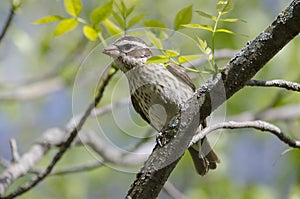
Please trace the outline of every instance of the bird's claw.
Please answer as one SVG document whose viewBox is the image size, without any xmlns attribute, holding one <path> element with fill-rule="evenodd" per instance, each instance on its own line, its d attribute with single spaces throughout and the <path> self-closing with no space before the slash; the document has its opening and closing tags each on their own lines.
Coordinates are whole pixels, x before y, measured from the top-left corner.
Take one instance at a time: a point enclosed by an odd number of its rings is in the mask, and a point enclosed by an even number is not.
<svg viewBox="0 0 300 199">
<path fill-rule="evenodd" d="M 162 147 L 166 144 L 165 141 L 162 131 L 161 133 L 160 131 L 156 137 L 156 143 L 161 147 Z"/>
</svg>

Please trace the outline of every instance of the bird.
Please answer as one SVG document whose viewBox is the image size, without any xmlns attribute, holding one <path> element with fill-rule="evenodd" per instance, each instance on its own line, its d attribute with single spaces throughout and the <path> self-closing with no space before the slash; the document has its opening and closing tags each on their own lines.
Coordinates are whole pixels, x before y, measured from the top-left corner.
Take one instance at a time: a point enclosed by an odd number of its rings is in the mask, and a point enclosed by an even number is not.
<svg viewBox="0 0 300 199">
<path fill-rule="evenodd" d="M 180 105 L 189 99 L 195 93 L 195 86 L 189 77 L 181 67 L 171 63 L 166 66 L 162 63 L 147 63 L 147 60 L 153 56 L 153 54 L 146 42 L 144 42 L 141 38 L 134 36 L 125 36 L 119 39 L 118 39 L 108 46 L 104 48 L 103 53 L 113 58 L 114 62 L 117 66 L 125 75 L 128 81 L 132 104 L 136 112 L 148 123 L 159 132 L 169 124 L 172 119 L 180 109 Z M 220 161 L 218 157 L 209 144 L 205 136 L 199 143 L 195 144 L 188 148 L 188 150 L 192 158 L 196 170 L 198 174 L 203 176 L 211 169 L 216 169 L 217 165 Z M 208 152 L 204 154 L 200 152 L 199 145 L 203 145 L 204 143 L 208 148 Z"/>
</svg>

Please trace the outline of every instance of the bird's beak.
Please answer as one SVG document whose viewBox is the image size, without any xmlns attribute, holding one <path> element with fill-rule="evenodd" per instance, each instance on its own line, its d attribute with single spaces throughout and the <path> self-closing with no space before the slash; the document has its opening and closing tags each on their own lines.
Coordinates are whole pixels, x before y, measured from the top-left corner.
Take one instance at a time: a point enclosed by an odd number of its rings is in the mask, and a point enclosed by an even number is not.
<svg viewBox="0 0 300 199">
<path fill-rule="evenodd" d="M 114 58 L 118 57 L 120 52 L 118 48 L 116 48 L 118 47 L 114 45 L 111 45 L 107 46 L 105 49 L 104 47 L 103 53 L 109 56 Z"/>
</svg>

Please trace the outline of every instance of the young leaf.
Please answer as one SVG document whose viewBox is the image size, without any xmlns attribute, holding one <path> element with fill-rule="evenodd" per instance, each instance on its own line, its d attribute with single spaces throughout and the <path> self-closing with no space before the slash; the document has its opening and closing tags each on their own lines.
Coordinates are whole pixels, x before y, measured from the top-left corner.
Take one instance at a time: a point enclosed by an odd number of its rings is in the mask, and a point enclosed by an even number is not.
<svg viewBox="0 0 300 199">
<path fill-rule="evenodd" d="M 158 56 L 153 56 L 147 60 L 146 64 L 147 62 L 147 64 L 152 63 L 164 63 L 170 60 L 169 59 L 167 56 L 160 55 Z"/>
<path fill-rule="evenodd" d="M 174 30 L 177 30 L 181 29 L 183 24 L 186 24 L 190 23 L 190 22 L 192 18 L 192 5 L 190 5 L 180 10 L 177 14 L 174 21 Z"/>
<path fill-rule="evenodd" d="M 49 15 L 51 16 L 46 16 L 39 19 L 33 22 L 33 24 L 44 24 L 53 22 L 64 19 L 60 16 L 56 15 Z"/>
<path fill-rule="evenodd" d="M 121 8 L 123 16 L 125 19 L 127 17 L 126 14 L 127 7 L 124 2 L 125 1 L 121 0 Z"/>
<path fill-rule="evenodd" d="M 185 56 L 180 56 L 178 59 L 178 60 L 180 64 L 187 62 L 189 62 L 193 60 L 198 59 L 202 57 L 201 55 L 187 55 Z"/>
<path fill-rule="evenodd" d="M 194 28 L 198 29 L 207 30 L 211 32 L 213 31 L 213 28 L 212 27 L 208 25 L 194 24 L 186 24 L 181 26 L 189 28 Z"/>
<path fill-rule="evenodd" d="M 126 17 L 130 15 L 133 11 L 135 9 L 135 5 L 131 6 L 127 11 L 126 9 Z"/>
<path fill-rule="evenodd" d="M 103 21 L 104 26 L 106 27 L 108 31 L 111 35 L 120 34 L 122 31 L 123 30 L 114 23 L 108 19 L 107 19 Z"/>
<path fill-rule="evenodd" d="M 214 21 L 216 21 L 216 17 L 214 16 L 199 10 L 197 10 L 196 13 L 203 17 L 211 19 Z"/>
<path fill-rule="evenodd" d="M 182 67 L 187 71 L 196 73 L 200 73 L 202 72 L 196 69 L 194 69 L 187 67 Z"/>
<path fill-rule="evenodd" d="M 64 4 L 66 12 L 71 15 L 76 17 L 79 16 L 80 13 L 82 9 L 82 4 L 80 0 L 64 0 Z"/>
<path fill-rule="evenodd" d="M 231 34 L 237 34 L 235 32 L 225 29 L 217 29 L 216 32 L 219 32 Z"/>
<path fill-rule="evenodd" d="M 165 53 L 170 57 L 176 57 L 180 55 L 180 53 L 174 50 L 166 50 Z"/>
<path fill-rule="evenodd" d="M 228 12 L 233 8 L 233 4 L 232 0 L 221 0 L 217 3 L 216 7 L 217 11 L 222 14 L 224 14 Z"/>
<path fill-rule="evenodd" d="M 127 9 L 123 1 L 121 0 L 121 5 L 119 5 L 115 2 L 117 1 L 114 1 L 114 4 L 117 9 L 123 18 L 126 18 L 126 9 Z"/>
<path fill-rule="evenodd" d="M 112 1 L 110 1 L 110 2 L 93 10 L 90 16 L 90 19 L 93 25 L 94 23 L 94 25 L 98 24 L 110 16 L 112 12 Z"/>
<path fill-rule="evenodd" d="M 96 41 L 98 37 L 98 34 L 96 30 L 92 27 L 88 25 L 85 25 L 83 28 L 83 32 L 86 37 L 87 38 L 92 41 Z"/>
<path fill-rule="evenodd" d="M 124 28 L 125 27 L 125 23 L 124 19 L 120 16 L 119 16 L 117 12 L 113 11 L 112 10 L 112 14 L 114 18 L 120 26 Z"/>
<path fill-rule="evenodd" d="M 56 36 L 58 36 L 70 31 L 75 28 L 78 24 L 78 21 L 74 18 L 67 18 L 69 19 L 64 19 L 60 21 L 60 22 L 56 27 L 54 34 Z"/>
<path fill-rule="evenodd" d="M 146 34 L 151 43 L 155 46 L 160 50 L 164 49 L 163 48 L 161 41 L 151 32 L 147 31 Z"/>
<path fill-rule="evenodd" d="M 205 49 L 207 48 L 207 42 L 206 41 L 201 39 L 198 37 L 197 36 L 197 41 L 198 43 L 200 48 Z"/>
<path fill-rule="evenodd" d="M 166 28 L 166 25 L 162 22 L 158 20 L 148 20 L 143 22 L 144 26 L 149 27 L 165 28 Z"/>
<path fill-rule="evenodd" d="M 245 22 L 245 21 L 237 19 L 238 18 L 226 18 L 224 19 L 220 19 L 220 21 L 224 22 L 228 22 L 233 23 L 239 21 Z"/>
<path fill-rule="evenodd" d="M 135 16 L 128 22 L 127 28 L 128 26 L 128 28 L 138 23 L 145 15 L 144 14 L 140 14 Z"/>
</svg>

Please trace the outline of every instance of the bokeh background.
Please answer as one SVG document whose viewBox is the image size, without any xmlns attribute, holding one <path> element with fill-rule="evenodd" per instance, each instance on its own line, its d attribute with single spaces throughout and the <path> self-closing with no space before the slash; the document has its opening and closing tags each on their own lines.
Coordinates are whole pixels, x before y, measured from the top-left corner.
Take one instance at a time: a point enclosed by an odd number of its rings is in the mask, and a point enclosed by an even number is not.
<svg viewBox="0 0 300 199">
<path fill-rule="evenodd" d="M 48 129 L 54 127 L 64 128 L 71 118 L 85 109 L 93 97 L 99 78 L 111 60 L 101 54 L 102 45 L 97 42 L 91 42 L 84 38 L 80 28 L 57 38 L 53 36 L 55 25 L 34 25 L 32 22 L 44 16 L 52 14 L 65 15 L 62 1 L 29 0 L 22 3 L 6 36 L 0 44 L 0 156 L 8 160 L 12 159 L 8 140 L 15 137 L 21 154 L 27 151 L 31 144 Z M 190 156 L 185 155 L 169 178 L 170 182 L 188 198 L 194 198 L 269 199 L 300 199 L 300 154 L 298 150 L 285 151 L 289 148 L 270 134 L 250 129 L 228 131 L 216 132 L 213 139 L 217 139 L 215 148 L 221 160 L 218 169 L 203 177 L 197 176 L 191 164 Z M 48 177 L 45 181 L 29 192 L 19 198 L 61 198 L 65 199 L 120 198 L 124 197 L 139 167 L 135 168 L 118 168 L 107 165 L 90 171 L 60 176 Z M 240 49 L 250 40 L 262 32 L 291 1 L 285 0 L 240 0 L 235 2 L 234 8 L 228 16 L 245 20 L 248 23 L 223 24 L 226 28 L 249 36 L 218 34 L 216 40 L 216 49 Z M 149 128 L 134 112 L 130 104 L 86 123 L 85 128 L 97 131 L 102 137 L 123 150 L 128 149 L 144 137 Z M 299 104 L 300 100 L 299 94 L 274 88 L 260 88 L 246 87 L 235 95 L 223 106 L 221 115 L 226 119 L 246 112 L 255 114 L 267 109 Z M 300 82 L 300 39 L 296 38 L 283 48 L 254 78 L 263 80 L 282 79 Z M 193 9 L 215 14 L 215 5 L 217 1 L 193 0 L 180 1 L 138 0 L 136 12 L 146 14 L 144 19 L 160 19 L 171 29 L 175 15 L 183 7 L 193 3 Z M 113 79 L 105 93 L 101 106 L 128 97 L 129 93 L 126 81 L 120 72 Z M 66 168 L 92 161 L 98 156 L 84 147 L 74 147 L 65 155 L 57 168 Z M 299 139 L 300 116 L 291 119 L 271 121 L 288 134 Z M 195 35 L 210 41 L 209 32 L 183 29 L 177 38 L 195 39 Z M 84 7 L 81 16 L 86 19 L 94 7 L 106 3 L 103 1 L 82 1 Z M 0 0 L 0 24 L 2 28 L 10 7 L 10 1 Z M 38 97 L 25 93 L 34 90 L 33 86 L 44 85 L 39 93 L 46 92 Z M 46 165 L 55 152 L 55 148 L 39 163 L 38 168 Z M 13 185 L 12 190 L 32 177 L 26 175 Z M 209 23 L 194 13 L 192 23 Z M 172 198 L 163 191 L 159 195 L 160 199 Z M 199 53 L 192 43 L 188 53 Z M 156 133 L 152 132 L 151 139 L 153 144 Z M 220 65 L 225 64 L 228 60 L 219 61 Z M 107 43 L 113 42 L 114 38 L 108 38 Z M 134 28 L 144 27 L 139 23 Z M 124 2 L 130 4 L 132 0 Z"/>
</svg>

